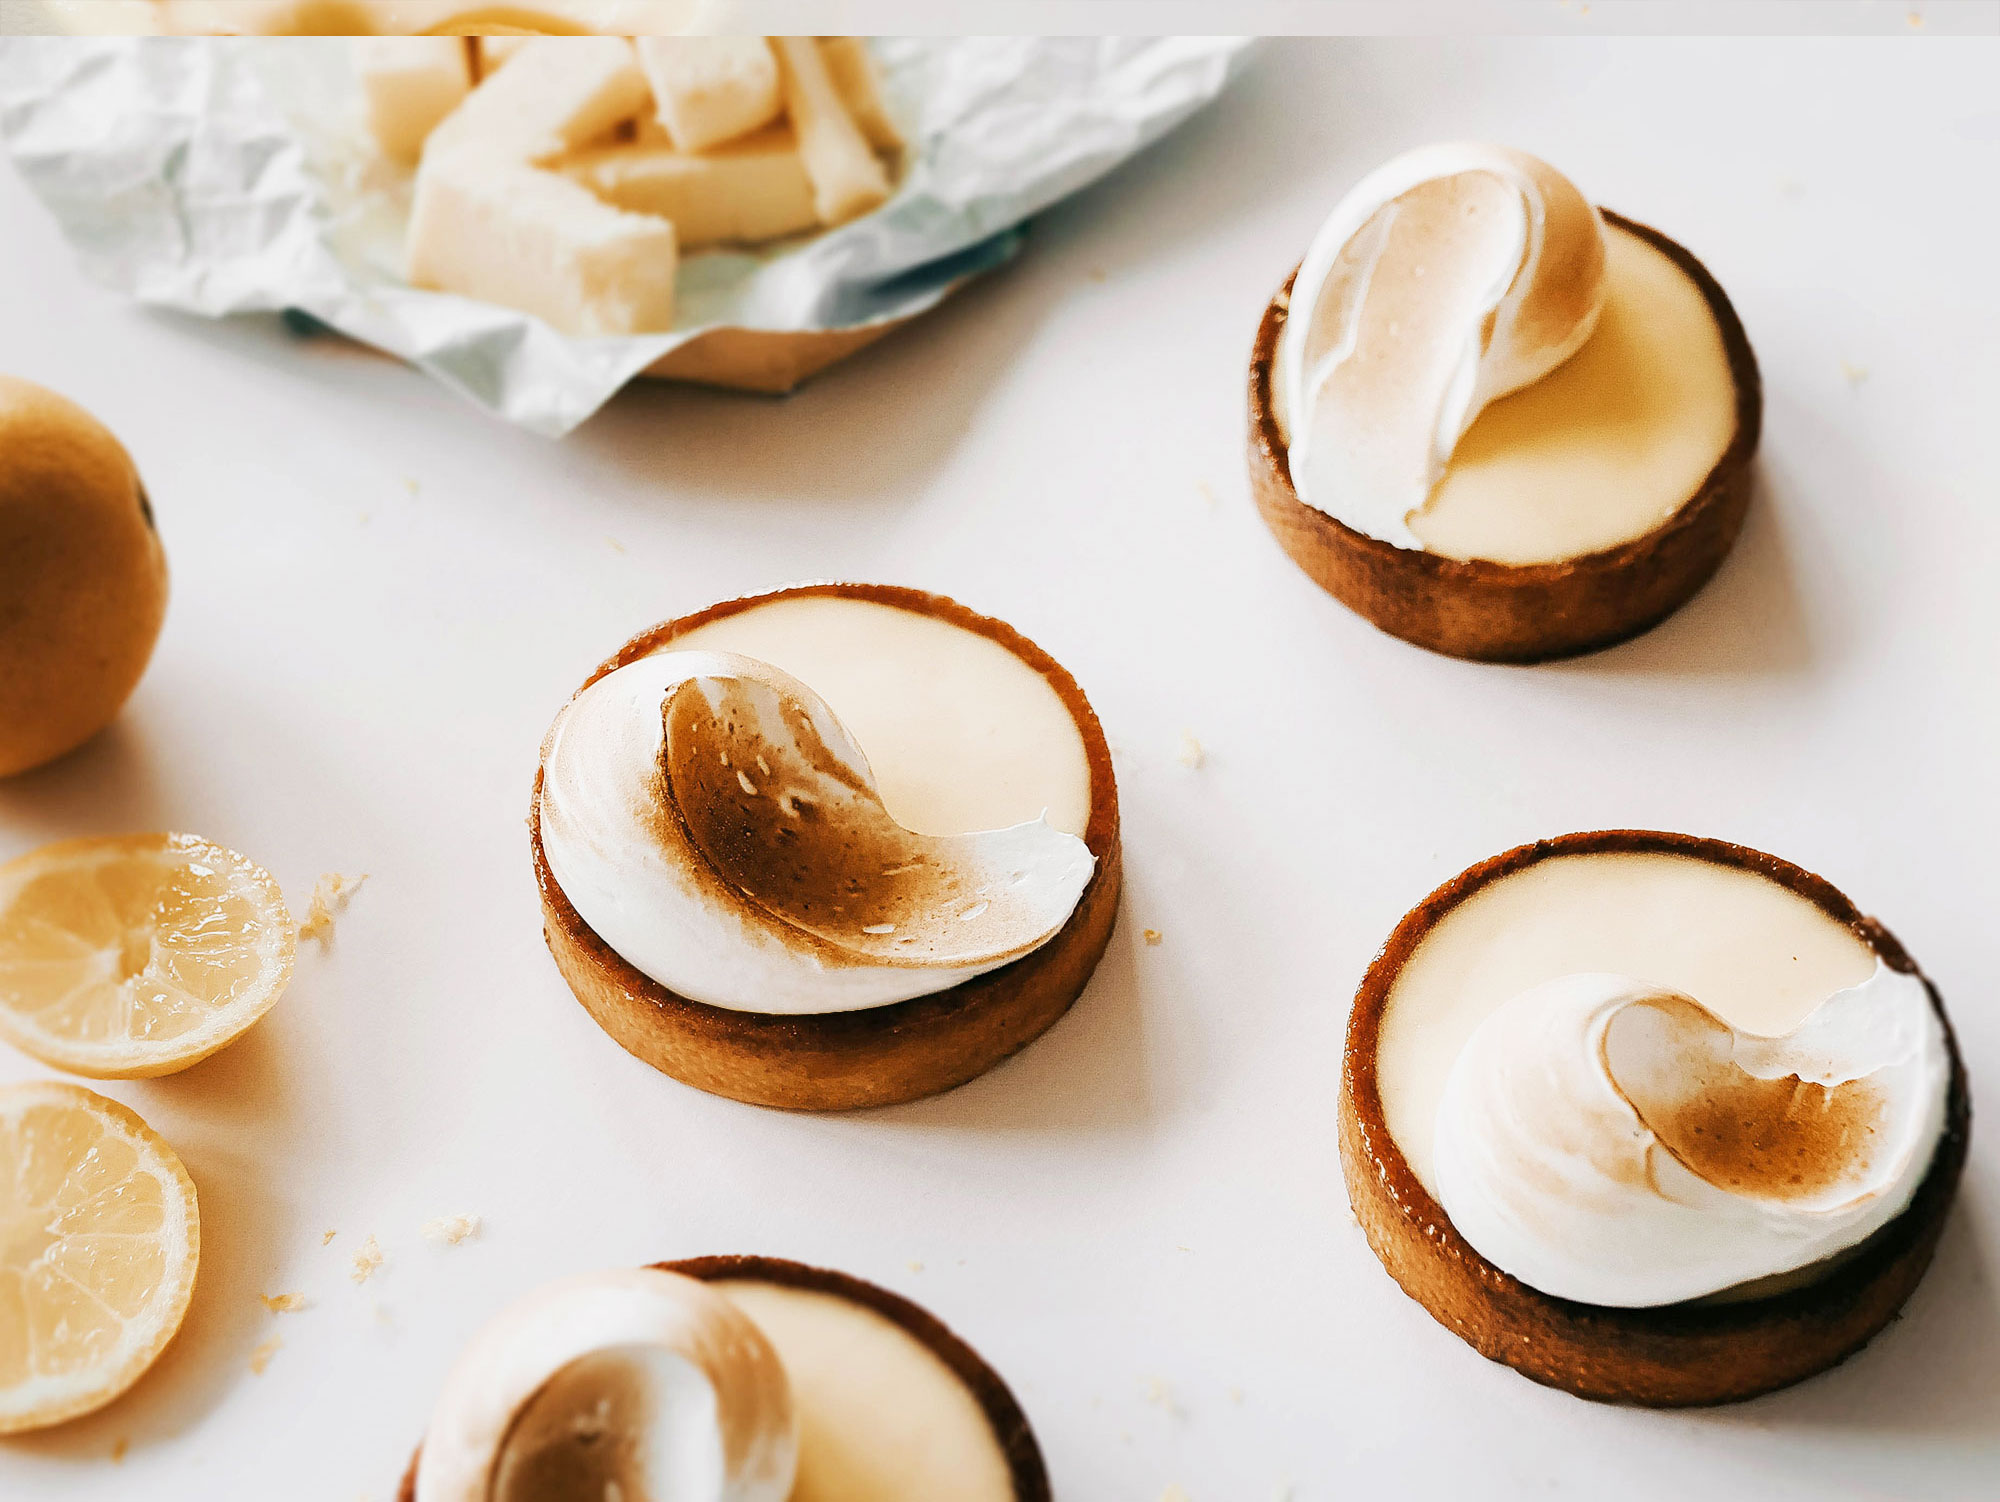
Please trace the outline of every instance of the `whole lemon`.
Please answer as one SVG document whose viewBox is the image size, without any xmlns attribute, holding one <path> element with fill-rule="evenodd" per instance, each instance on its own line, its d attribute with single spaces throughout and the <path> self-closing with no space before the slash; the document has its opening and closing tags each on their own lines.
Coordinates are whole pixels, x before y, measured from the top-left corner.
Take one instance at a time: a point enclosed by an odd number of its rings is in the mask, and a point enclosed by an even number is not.
<svg viewBox="0 0 2000 1502">
<path fill-rule="evenodd" d="M 0 777 L 28 770 L 73 749 L 108 724 L 140 679 L 161 627 L 168 592 L 165 558 L 147 497 L 130 457 L 114 436 L 79 405 L 32 383 L 0 375 Z"/>
</svg>

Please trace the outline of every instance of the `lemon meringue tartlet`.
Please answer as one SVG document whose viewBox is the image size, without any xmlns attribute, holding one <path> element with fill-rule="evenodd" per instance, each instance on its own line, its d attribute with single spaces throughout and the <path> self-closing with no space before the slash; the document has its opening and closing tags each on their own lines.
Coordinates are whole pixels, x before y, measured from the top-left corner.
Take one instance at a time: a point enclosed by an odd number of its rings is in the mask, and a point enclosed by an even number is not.
<svg viewBox="0 0 2000 1502">
<path fill-rule="evenodd" d="M 1893 1317 L 1928 1267 L 1963 1168 L 1971 1117 L 1964 1070 L 1938 995 L 1890 933 L 1822 879 L 1779 859 L 1724 842 L 1655 832 L 1609 831 L 1552 838 L 1493 857 L 1440 888 L 1403 919 L 1363 979 L 1350 1020 L 1340 1100 L 1340 1149 L 1349 1196 L 1372 1248 L 1404 1290 L 1485 1356 L 1582 1397 L 1664 1407 L 1735 1401 L 1799 1381 L 1851 1355 Z"/>
<path fill-rule="evenodd" d="M 981 1073 L 1049 1028 L 1083 990 L 1114 925 L 1121 872 L 1116 789 L 1103 730 L 1071 675 L 1013 629 L 933 593 L 887 586 L 819 583 L 731 601 L 640 633 L 598 669 L 558 715 L 543 745 L 529 820 L 546 937 L 559 969 L 584 1007 L 626 1050 L 685 1083 L 754 1104 L 825 1111 L 895 1103 L 948 1089 Z"/>
<path fill-rule="evenodd" d="M 398 1502 L 597 1502 L 612 1497 L 677 1502 L 1048 1502 L 1052 1491 L 1032 1429 L 1008 1388 L 979 1355 L 925 1310 L 879 1287 L 841 1273 L 768 1257 L 720 1256 L 570 1277 L 534 1291 L 496 1316 L 469 1344 L 445 1380 L 422 1445 L 404 1477 Z"/>
<path fill-rule="evenodd" d="M 1442 653 L 1485 660 L 1530 661 L 1602 648 L 1653 626 L 1694 594 L 1716 569 L 1742 527 L 1763 406 L 1756 361 L 1725 293 L 1692 254 L 1654 230 L 1593 206 L 1554 168 L 1520 151 L 1476 142 L 1421 147 L 1372 172 L 1332 211 L 1293 276 L 1267 306 L 1253 346 L 1249 387 L 1249 459 L 1253 496 L 1275 538 L 1312 579 L 1385 632 Z"/>
</svg>

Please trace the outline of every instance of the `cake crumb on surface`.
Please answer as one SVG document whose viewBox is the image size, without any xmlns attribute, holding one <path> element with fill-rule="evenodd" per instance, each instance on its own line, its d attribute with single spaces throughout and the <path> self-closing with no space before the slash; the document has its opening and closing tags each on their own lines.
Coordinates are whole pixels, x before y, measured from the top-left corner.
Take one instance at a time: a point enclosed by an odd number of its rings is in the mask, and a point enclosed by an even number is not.
<svg viewBox="0 0 2000 1502">
<path fill-rule="evenodd" d="M 249 1358 L 249 1368 L 254 1375 L 262 1375 L 276 1353 L 282 1346 L 281 1339 L 274 1337 L 261 1343 L 251 1351 Z"/>
<path fill-rule="evenodd" d="M 910 1272 L 914 1274 L 923 1272 L 925 1264 L 920 1260 L 911 1259 L 908 1263 L 908 1268 Z"/>
<path fill-rule="evenodd" d="M 1205 762 L 1206 754 L 1200 741 L 1189 731 L 1183 730 L 1180 736 L 1180 746 L 1176 759 L 1181 765 L 1190 769 L 1199 769 Z"/>
<path fill-rule="evenodd" d="M 1177 1484 L 1169 1484 L 1162 1493 L 1160 1502 L 1192 1502 L 1190 1494 Z"/>
<path fill-rule="evenodd" d="M 328 1245 L 337 1236 L 337 1231 L 333 1229 L 328 1229 L 323 1232 L 322 1239 L 322 1247 Z"/>
<path fill-rule="evenodd" d="M 296 1292 L 286 1292 L 273 1295 L 259 1295 L 260 1299 L 270 1313 L 284 1313 L 297 1312 L 309 1307 L 309 1302 L 304 1294 Z"/>
<path fill-rule="evenodd" d="M 319 879 L 310 898 L 308 916 L 299 928 L 299 938 L 316 939 L 324 946 L 332 939 L 334 916 L 344 910 L 354 893 L 369 878 L 367 873 L 352 878 L 336 873 L 324 873 Z"/>
<path fill-rule="evenodd" d="M 1207 506 L 1213 509 L 1218 505 L 1218 499 L 1214 490 L 1206 480 L 1196 482 L 1196 490 Z"/>
<path fill-rule="evenodd" d="M 482 1218 L 476 1215 L 461 1213 L 434 1218 L 424 1223 L 420 1231 L 426 1239 L 446 1245 L 456 1245 L 478 1234 L 482 1226 Z"/>
<path fill-rule="evenodd" d="M 1143 930 L 1143 941 L 1149 946 L 1159 946 L 1163 941 L 1163 932 L 1153 928 L 1147 928 Z"/>
<path fill-rule="evenodd" d="M 382 1266 L 385 1259 L 375 1235 L 370 1234 L 353 1254 L 351 1260 L 351 1280 L 358 1285 L 366 1282 L 374 1272 Z"/>
<path fill-rule="evenodd" d="M 1839 362 L 1841 374 L 1851 386 L 1858 386 L 1868 380 L 1869 370 L 1866 366 L 1843 360 Z"/>
<path fill-rule="evenodd" d="M 130 1440 L 128 1436 L 119 1436 L 114 1440 L 109 1455 L 110 1460 L 115 1464 L 122 1464 L 130 1447 Z"/>
</svg>

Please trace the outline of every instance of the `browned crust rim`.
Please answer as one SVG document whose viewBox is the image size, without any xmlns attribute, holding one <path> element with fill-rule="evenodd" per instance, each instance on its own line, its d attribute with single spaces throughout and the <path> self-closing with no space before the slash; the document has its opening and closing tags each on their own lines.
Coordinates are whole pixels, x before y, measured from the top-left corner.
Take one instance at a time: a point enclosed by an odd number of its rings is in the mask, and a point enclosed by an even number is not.
<svg viewBox="0 0 2000 1502">
<path fill-rule="evenodd" d="M 1298 498 L 1271 399 L 1271 368 L 1297 268 L 1267 305 L 1256 333 L 1249 370 L 1249 461 L 1252 489 L 1260 514 L 1282 547 L 1310 577 L 1378 628 L 1427 649 L 1475 660 L 1529 662 L 1595 651 L 1642 633 L 1683 604 L 1711 577 L 1740 531 L 1750 498 L 1750 462 L 1759 440 L 1763 404 L 1760 373 L 1742 323 L 1719 283 L 1693 254 L 1660 232 L 1602 208 L 1603 220 L 1661 251 L 1698 286 L 1720 329 L 1736 392 L 1736 427 L 1728 447 L 1695 494 L 1655 530 L 1609 549 L 1548 564 L 1516 565 L 1403 549 L 1355 530 Z"/>
<path fill-rule="evenodd" d="M 578 691 L 701 626 L 779 598 L 825 596 L 864 600 L 910 610 L 980 634 L 1008 649 L 1043 676 L 1060 697 L 1082 736 L 1089 768 L 1090 812 L 1083 837 L 1098 864 L 1070 919 L 1052 940 L 1018 960 L 945 991 L 888 1006 L 846 1012 L 772 1015 L 715 1007 L 680 996 L 630 965 L 578 915 L 548 868 L 539 832 L 542 773 L 538 763 L 529 813 L 532 856 L 550 949 L 580 1002 L 622 1047 L 687 1084 L 749 1103 L 785 1109 L 845 1110 L 897 1103 L 944 1091 L 979 1075 L 1030 1042 L 1066 1012 L 1093 972 L 1114 927 L 1122 873 L 1117 792 L 1108 741 L 1081 688 L 1059 662 L 1004 621 L 979 614 L 947 596 L 901 586 L 817 581 L 739 597 L 639 632 L 595 669 Z M 916 1061 L 935 1049 L 936 1065 L 917 1062 L 899 1075 L 896 1055 Z"/>
<path fill-rule="evenodd" d="M 715 1255 L 658 1263 L 651 1266 L 707 1282 L 727 1280 L 755 1281 L 835 1296 L 866 1307 L 902 1328 L 939 1359 L 970 1390 L 986 1418 L 1007 1462 L 1018 1502 L 1052 1502 L 1052 1490 L 1044 1460 L 1027 1417 L 1000 1375 L 972 1348 L 930 1312 L 911 1301 L 852 1275 L 780 1258 L 752 1255 Z M 413 1502 L 420 1446 L 404 1475 L 398 1495 L 399 1502 Z"/>
<path fill-rule="evenodd" d="M 1591 1399 L 1657 1406 L 1707 1405 L 1741 1400 L 1805 1379 L 1858 1350 L 1894 1316 L 1927 1268 L 1958 1185 L 1969 1142 L 1970 1103 L 1964 1066 L 1939 994 L 1894 936 L 1823 878 L 1774 856 L 1721 840 L 1653 831 L 1615 830 L 1571 834 L 1520 846 L 1475 865 L 1434 891 L 1399 923 L 1360 982 L 1347 1032 L 1339 1106 L 1340 1155 L 1349 1196 L 1372 1248 L 1404 1291 L 1483 1354 L 1537 1381 Z M 1450 911 L 1489 884 L 1551 857 L 1610 853 L 1681 855 L 1751 872 L 1804 897 L 1851 931 L 1889 966 L 1922 979 L 1945 1032 L 1952 1065 L 1945 1134 L 1908 1210 L 1871 1237 L 1851 1259 L 1806 1286 L 1752 1302 L 1625 1309 L 1585 1304 L 1541 1293 L 1500 1271 L 1467 1244 L 1415 1175 L 1385 1125 L 1376 1067 L 1381 1023 L 1394 981 L 1419 944 Z"/>
</svg>

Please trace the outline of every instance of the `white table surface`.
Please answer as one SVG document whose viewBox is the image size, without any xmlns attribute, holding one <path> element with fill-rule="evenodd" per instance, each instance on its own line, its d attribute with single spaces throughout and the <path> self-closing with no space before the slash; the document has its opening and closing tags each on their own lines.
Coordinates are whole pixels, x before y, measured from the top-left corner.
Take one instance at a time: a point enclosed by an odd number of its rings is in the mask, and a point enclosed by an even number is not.
<svg viewBox="0 0 2000 1502">
<path fill-rule="evenodd" d="M 1740 839 L 1818 869 L 1891 924 L 1945 993 L 1978 1095 L 2000 1072 L 1994 979 L 2000 442 L 2000 124 L 1993 43 L 1421 42 L 1278 45 L 1217 108 L 1108 183 L 1044 218 L 1019 264 L 786 401 L 643 387 L 559 444 L 507 429 L 398 365 L 258 319 L 216 324 L 144 311 L 87 283 L 15 175 L 0 169 L 0 366 L 83 400 L 131 446 L 156 502 L 175 594 L 153 667 L 116 728 L 60 764 L 0 786 L 0 857 L 60 836 L 169 827 L 199 830 L 270 865 L 300 909 L 319 872 L 371 873 L 326 952 L 307 944 L 288 996 L 243 1042 L 177 1078 L 108 1086 L 178 1146 L 202 1194 L 202 1278 L 183 1335 L 135 1391 L 97 1416 L 0 1446 L 0 1496 L 387 1499 L 454 1351 L 501 1302 L 563 1272 L 708 1252 L 760 1250 L 840 1266 L 915 1297 L 974 1341 L 1032 1415 L 1061 1496 L 1086 1502 L 1403 1497 L 1992 1498 L 2000 1476 L 2000 1161 L 1980 1138 L 1934 1267 L 1899 1321 L 1845 1366 L 1782 1394 L 1708 1413 L 1621 1411 L 1544 1390 L 1474 1355 L 1389 1282 L 1346 1210 L 1334 1142 L 1338 1051 L 1353 984 L 1396 918 L 1441 880 L 1515 842 L 1582 827 L 1644 825 Z M 637 627 L 729 595 L 811 575 L 914 582 L 1007 617 L 1073 668 L 1117 744 L 1128 876 L 1119 931 L 1074 1013 L 1017 1059 L 944 1098 L 852 1118 L 789 1117 L 703 1096 L 626 1057 L 574 1004 L 542 947 L 522 819 L 540 734 L 586 669 Z M 1310 584 L 1272 544 L 1246 498 L 1243 369 L 1257 313 L 1345 185 L 1401 147 L 1456 135 L 1512 141 L 1556 161 L 1600 201 L 1665 228 L 1707 260 L 1749 326 L 1767 386 L 1761 485 L 1745 535 L 1712 585 L 1636 643 L 1570 664 L 1524 669 L 1457 664 L 1380 636 Z M 484 1234 L 453 1249 L 420 1238 L 424 1220 L 458 1210 L 484 1217 Z M 348 1256 L 372 1232 L 388 1263 L 357 1288 Z M 312 1307 L 273 1317 L 256 1296 L 292 1289 Z M 1199 771 L 1175 760 L 1184 728 L 1209 750 Z M 273 1334 L 284 1342 L 260 1377 L 249 1353 Z M 0 1049 L 0 1079 L 44 1072 Z"/>
</svg>

